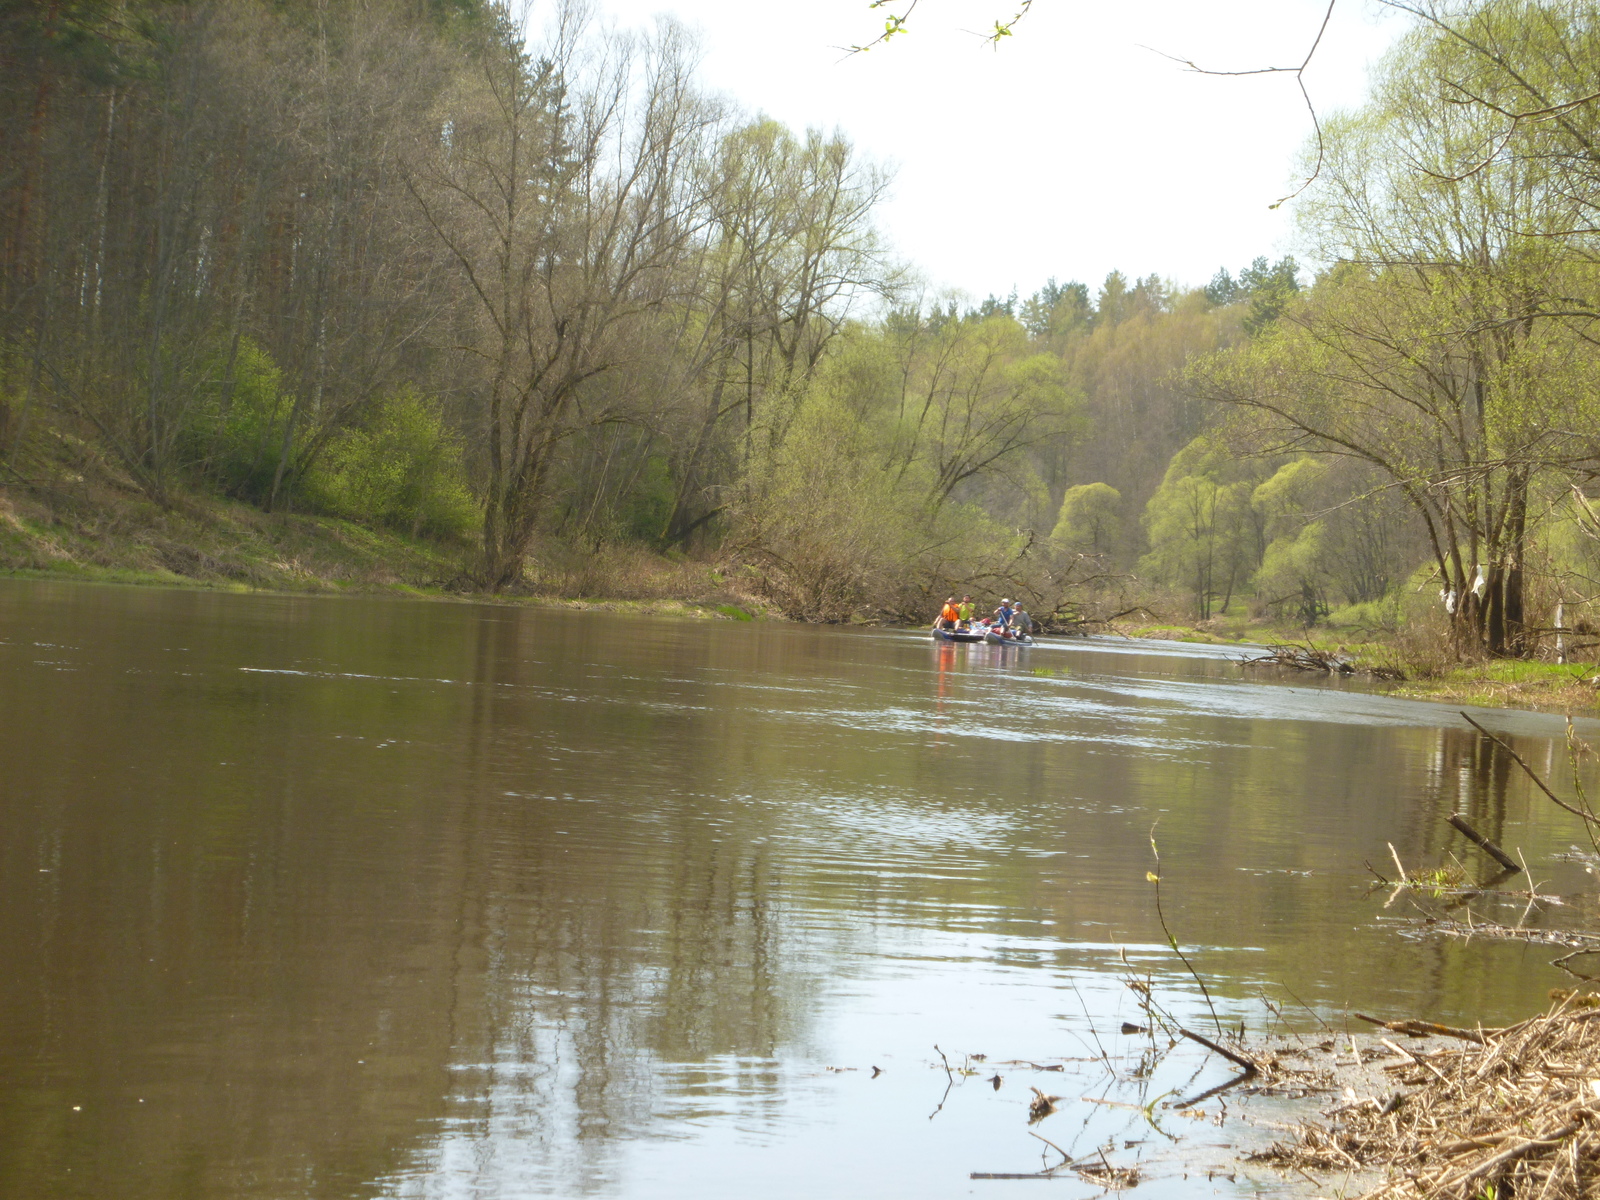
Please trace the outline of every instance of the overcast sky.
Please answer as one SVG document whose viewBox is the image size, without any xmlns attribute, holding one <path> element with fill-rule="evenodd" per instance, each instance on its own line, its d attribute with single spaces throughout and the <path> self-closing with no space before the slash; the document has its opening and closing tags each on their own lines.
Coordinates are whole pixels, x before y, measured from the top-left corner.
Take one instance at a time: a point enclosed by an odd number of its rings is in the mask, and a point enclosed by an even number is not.
<svg viewBox="0 0 1600 1200">
<path fill-rule="evenodd" d="M 975 298 L 1017 290 L 1025 297 L 1051 276 L 1097 284 L 1114 267 L 1134 277 L 1155 272 L 1183 283 L 1204 284 L 1221 264 L 1235 270 L 1260 253 L 1274 257 L 1295 250 L 1288 212 L 1268 207 L 1293 186 L 1293 164 L 1312 127 L 1291 76 L 1222 79 L 1189 73 L 1153 49 L 1223 70 L 1292 64 L 1303 59 L 1327 6 L 1325 0 L 1128 0 L 1117 3 L 1039 0 L 1011 38 L 992 50 L 974 32 L 1015 10 L 1009 0 L 921 0 L 908 34 L 865 54 L 846 56 L 839 47 L 870 40 L 883 22 L 862 0 L 595 0 L 600 13 L 624 26 L 646 25 L 656 13 L 671 13 L 702 34 L 705 84 L 794 127 L 842 128 L 862 152 L 896 169 L 892 199 L 881 212 L 882 228 L 934 286 L 958 288 Z M 1369 0 L 1341 0 L 1306 78 L 1319 111 L 1360 103 L 1368 69 L 1402 30 L 1401 21 Z"/>
</svg>

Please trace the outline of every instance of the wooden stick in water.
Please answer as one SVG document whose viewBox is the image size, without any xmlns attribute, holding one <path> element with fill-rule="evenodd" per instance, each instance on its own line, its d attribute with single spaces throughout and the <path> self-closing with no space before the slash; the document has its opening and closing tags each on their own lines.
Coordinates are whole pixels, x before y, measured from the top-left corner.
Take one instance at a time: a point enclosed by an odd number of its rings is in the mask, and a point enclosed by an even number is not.
<svg viewBox="0 0 1600 1200">
<path fill-rule="evenodd" d="M 1450 824 L 1494 859 L 1509 873 L 1516 873 L 1522 870 L 1521 865 L 1511 858 L 1494 842 L 1480 833 L 1464 818 L 1458 814 L 1453 814 L 1446 819 Z"/>
<path fill-rule="evenodd" d="M 1430 1022 L 1415 1020 L 1402 1020 L 1390 1021 L 1357 1012 L 1351 1014 L 1361 1020 L 1392 1031 L 1417 1036 L 1443 1036 L 1456 1038 L 1484 1045 L 1484 1034 L 1505 1032 L 1499 1029 L 1479 1031 L 1446 1026 Z"/>
<path fill-rule="evenodd" d="M 1241 1068 L 1249 1075 L 1255 1075 L 1259 1069 L 1255 1063 L 1231 1051 L 1203 1036 L 1179 1026 L 1178 1032 L 1185 1037 L 1211 1050 L 1232 1062 Z"/>
</svg>

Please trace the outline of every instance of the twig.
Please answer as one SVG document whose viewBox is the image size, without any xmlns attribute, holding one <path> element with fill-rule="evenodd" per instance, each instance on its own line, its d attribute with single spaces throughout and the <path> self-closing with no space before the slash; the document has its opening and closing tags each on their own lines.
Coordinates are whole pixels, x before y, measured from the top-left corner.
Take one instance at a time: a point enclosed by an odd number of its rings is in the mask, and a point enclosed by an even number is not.
<svg viewBox="0 0 1600 1200">
<path fill-rule="evenodd" d="M 947 1085 L 937 1106 L 929 1116 L 930 1121 L 936 1117 L 945 1105 L 954 1082 L 954 1077 L 945 1054 L 936 1043 L 933 1048 L 939 1053 L 947 1074 Z"/>
<path fill-rule="evenodd" d="M 1467 1171 L 1437 1182 L 1434 1186 L 1435 1194 L 1442 1194 L 1447 1187 L 1456 1187 L 1481 1177 L 1504 1163 L 1526 1154 L 1530 1151 L 1555 1144 L 1574 1133 L 1579 1128 L 1579 1122 L 1572 1122 L 1539 1136 L 1511 1146 Z"/>
<path fill-rule="evenodd" d="M 1411 1061 L 1413 1064 L 1424 1067 L 1430 1071 L 1448 1086 L 1449 1082 L 1447 1077 L 1429 1062 L 1405 1049 L 1390 1039 L 1380 1039 L 1382 1044 Z"/>
<path fill-rule="evenodd" d="M 1069 977 L 1069 982 L 1074 992 L 1077 997 L 1096 1046 L 1099 1050 L 1102 1059 L 1108 1063 L 1110 1058 L 1100 1040 L 1092 1018 L 1080 990 L 1077 985 L 1075 980 Z"/>
<path fill-rule="evenodd" d="M 1070 1155 L 1053 1142 L 1031 1130 L 1027 1130 L 1028 1134 L 1045 1143 L 1062 1156 L 1063 1162 L 1046 1170 L 1052 1171 L 1057 1170 L 1064 1166 L 1068 1165 L 1073 1161 Z"/>
<path fill-rule="evenodd" d="M 1550 962 L 1551 965 L 1567 971 L 1577 977 L 1587 980 L 1594 980 L 1593 976 L 1585 975 L 1568 966 L 1569 961 L 1581 955 L 1600 953 L 1600 947 L 1579 948 Z"/>
<path fill-rule="evenodd" d="M 1195 62 L 1145 47 L 1200 74 L 1233 77 L 1272 74 L 1287 74 L 1293 76 L 1313 122 L 1317 152 L 1316 163 L 1309 175 L 1297 189 L 1267 207 L 1276 209 L 1308 188 L 1320 174 L 1327 154 L 1322 127 L 1315 107 L 1305 86 L 1304 75 L 1317 51 L 1329 25 L 1337 0 L 1330 0 L 1315 38 L 1301 63 L 1297 66 L 1269 67 L 1232 71 L 1219 71 L 1200 67 Z"/>
<path fill-rule="evenodd" d="M 1358 1012 L 1352 1012 L 1353 1016 L 1368 1023 L 1396 1032 L 1422 1036 L 1432 1035 L 1452 1037 L 1484 1045 L 1485 1034 L 1504 1032 L 1498 1029 L 1478 1031 L 1446 1026 L 1430 1022 L 1411 1020 L 1389 1021 Z"/>
<path fill-rule="evenodd" d="M 1237 1065 L 1249 1076 L 1259 1073 L 1259 1067 L 1253 1062 L 1200 1035 L 1180 1026 L 1177 1031 L 1183 1036 L 1202 1045 Z"/>
<path fill-rule="evenodd" d="M 1325 1030 L 1332 1032 L 1332 1027 L 1313 1009 L 1308 1005 L 1291 989 L 1281 981 L 1278 986 L 1282 987 L 1300 1007 L 1309 1013 Z"/>
<path fill-rule="evenodd" d="M 1395 848 L 1391 842 L 1387 844 L 1394 862 L 1400 875 L 1401 885 L 1409 885 L 1409 879 L 1401 861 Z"/>
<path fill-rule="evenodd" d="M 1155 901 L 1159 921 L 1170 946 L 1184 964 L 1200 988 L 1219 1036 L 1223 1035 L 1223 1029 L 1206 985 L 1190 961 L 1180 948 L 1166 921 L 1162 907 L 1160 886 L 1161 872 L 1159 852 L 1155 839 L 1155 825 L 1151 826 L 1150 843 L 1156 864 L 1156 871 L 1147 873 L 1148 878 L 1155 886 Z"/>
</svg>

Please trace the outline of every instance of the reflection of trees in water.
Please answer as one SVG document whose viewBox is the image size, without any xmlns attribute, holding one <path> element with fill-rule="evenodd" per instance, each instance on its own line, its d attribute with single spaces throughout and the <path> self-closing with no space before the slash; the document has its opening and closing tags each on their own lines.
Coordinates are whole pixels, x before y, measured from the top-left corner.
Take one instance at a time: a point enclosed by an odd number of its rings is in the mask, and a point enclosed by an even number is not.
<svg viewBox="0 0 1600 1200">
<path fill-rule="evenodd" d="M 785 949 L 769 853 L 746 808 L 708 812 L 719 756 L 700 743 L 720 735 L 688 714 L 678 686 L 628 672 L 614 681 L 595 674 L 605 655 L 586 638 L 541 641 L 538 623 L 489 617 L 479 624 L 472 700 L 463 728 L 462 810 L 443 851 L 452 881 L 440 893 L 452 897 L 450 1055 L 456 1065 L 446 1128 L 417 1165 L 439 1183 L 459 1170 L 476 1178 L 554 1179 L 571 1188 L 599 1186 L 615 1169 L 616 1143 L 654 1131 L 662 1110 L 766 1109 L 781 1101 L 779 1073 L 764 1062 L 797 1036 L 804 974 L 780 969 Z M 588 689 L 582 703 L 552 703 L 552 691 Z M 682 751 L 654 765 L 640 757 L 675 744 Z"/>
<path fill-rule="evenodd" d="M 1533 787 L 1523 771 L 1503 748 L 1474 730 L 1448 728 L 1436 730 L 1428 761 L 1427 782 L 1433 804 L 1430 828 L 1437 837 L 1429 847 L 1453 850 L 1465 861 L 1477 852 L 1442 825 L 1442 818 L 1456 812 L 1468 818 L 1482 833 L 1508 848 L 1538 827 L 1562 828 L 1569 820 Z M 1519 738 L 1501 735 L 1558 795 L 1573 796 L 1572 766 L 1563 740 L 1553 737 Z M 1597 764 L 1591 760 L 1580 764 L 1586 787 L 1593 793 Z"/>
<path fill-rule="evenodd" d="M 879 717 L 933 701 L 925 668 L 893 674 L 854 638 L 794 630 L 723 630 L 429 605 L 326 605 L 308 622 L 302 601 L 250 601 L 259 623 L 213 624 L 181 593 L 162 609 L 204 684 L 179 683 L 159 638 L 113 635 L 97 672 L 61 673 L 28 695 L 0 688 L 0 724 L 10 731 L 0 793 L 11 855 L 40 857 L 0 871 L 0 1070 L 0 1194 L 48 1194 L 70 1164 L 88 1196 L 348 1196 L 373 1181 L 424 1196 L 474 1180 L 598 1187 L 620 1171 L 621 1144 L 697 1114 L 771 1117 L 789 1101 L 777 1061 L 802 1056 L 825 970 L 875 953 L 904 933 L 922 957 L 970 955 L 978 932 L 985 962 L 1035 969 L 1116 961 L 1110 946 L 1159 943 L 1144 875 L 1156 817 L 1181 936 L 1222 993 L 1247 996 L 1263 977 L 1326 1005 L 1410 988 L 1416 1010 L 1505 1014 L 1529 986 L 1477 949 L 1375 936 L 1360 900 L 1360 861 L 1393 839 L 1408 863 L 1438 864 L 1452 836 L 1441 816 L 1458 808 L 1493 837 L 1529 824 L 1525 785 L 1470 732 L 1209 716 L 1091 696 L 1082 713 L 974 704 L 1025 690 L 975 691 L 990 676 L 946 677 L 944 744 L 931 748 L 914 722 L 886 736 Z M 965 721 L 1050 725 L 1051 737 L 1004 743 L 975 740 Z M 235 668 L 287 660 L 312 675 L 267 676 Z M 61 1119 L 76 1104 L 106 1116 L 84 1133 Z"/>
<path fill-rule="evenodd" d="M 345 1195 L 416 1170 L 509 1155 L 562 1182 L 604 1177 L 615 1140 L 641 1133 L 663 1106 L 777 1104 L 778 1078 L 762 1062 L 798 1035 L 806 973 L 783 968 L 787 951 L 770 858 L 758 831 L 704 810 L 717 781 L 637 762 L 642 746 L 717 735 L 636 703 L 664 685 L 594 680 L 525 635 L 531 623 L 491 611 L 479 625 L 430 606 L 363 605 L 300 634 L 295 676 L 238 673 L 284 653 L 257 625 L 211 626 L 180 594 L 156 636 L 102 631 L 99 671 L 52 674 L 44 691 L 0 690 L 8 754 L 0 789 L 14 860 L 0 872 L 0 1068 L 9 1082 L 0 1095 L 0 1194 L 101 1197 Z M 188 647 L 182 666 L 204 685 L 174 684 L 168 642 Z M 593 690 L 594 705 L 551 699 L 552 689 Z M 628 800 L 653 783 L 671 799 Z M 662 1061 L 705 1064 L 662 1076 Z M 94 1118 L 64 1123 L 74 1104 Z"/>
<path fill-rule="evenodd" d="M 1442 728 L 1436 731 L 1436 741 L 1429 758 L 1426 777 L 1433 802 L 1428 828 L 1434 835 L 1428 839 L 1430 850 L 1452 849 L 1466 862 L 1467 857 L 1462 848 L 1473 849 L 1447 827 L 1442 827 L 1442 818 L 1454 812 L 1467 818 L 1478 830 L 1497 843 L 1505 841 L 1508 787 L 1518 767 L 1498 745 L 1471 729 Z"/>
</svg>

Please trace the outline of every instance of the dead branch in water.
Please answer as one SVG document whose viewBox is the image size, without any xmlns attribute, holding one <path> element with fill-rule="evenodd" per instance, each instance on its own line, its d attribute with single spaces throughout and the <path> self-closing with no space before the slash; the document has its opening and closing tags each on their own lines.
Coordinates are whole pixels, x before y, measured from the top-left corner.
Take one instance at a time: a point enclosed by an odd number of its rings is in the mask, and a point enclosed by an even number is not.
<svg viewBox="0 0 1600 1200">
<path fill-rule="evenodd" d="M 1247 1076 L 1252 1076 L 1258 1072 L 1259 1068 L 1255 1062 L 1183 1027 L 1179 1027 L 1178 1032 L 1183 1036 L 1213 1051 L 1241 1068 Z"/>
<path fill-rule="evenodd" d="M 1312 671 L 1340 675 L 1365 675 L 1372 678 L 1398 682 L 1406 679 L 1404 672 L 1395 667 L 1381 666 L 1363 667 L 1337 653 L 1306 644 L 1281 643 L 1268 646 L 1266 653 L 1241 660 L 1244 666 L 1266 665 L 1286 667 L 1303 671 Z"/>
<path fill-rule="evenodd" d="M 1453 814 L 1447 818 L 1447 822 L 1482 849 L 1511 875 L 1522 871 L 1521 865 L 1511 858 L 1493 841 L 1483 835 L 1464 818 L 1459 814 Z"/>
<path fill-rule="evenodd" d="M 1355 1011 L 1352 1015 L 1358 1019 L 1394 1032 L 1404 1033 L 1413 1036 L 1446 1036 L 1482 1044 L 1486 1035 L 1504 1033 L 1500 1029 L 1481 1031 L 1446 1026 L 1429 1022 L 1413 1020 L 1385 1020 Z"/>
<path fill-rule="evenodd" d="M 1310 646 L 1291 643 L 1269 645 L 1266 653 L 1242 660 L 1245 666 L 1270 665 L 1283 666 L 1305 671 L 1319 671 L 1337 674 L 1353 674 L 1355 670 L 1354 664 L 1332 652 Z"/>
</svg>

